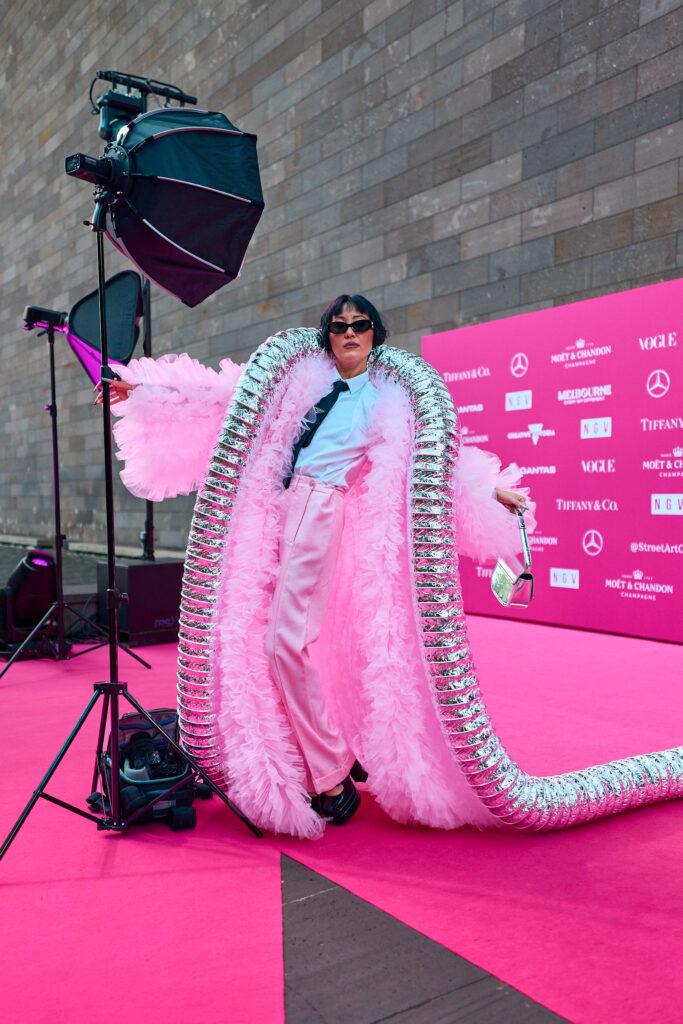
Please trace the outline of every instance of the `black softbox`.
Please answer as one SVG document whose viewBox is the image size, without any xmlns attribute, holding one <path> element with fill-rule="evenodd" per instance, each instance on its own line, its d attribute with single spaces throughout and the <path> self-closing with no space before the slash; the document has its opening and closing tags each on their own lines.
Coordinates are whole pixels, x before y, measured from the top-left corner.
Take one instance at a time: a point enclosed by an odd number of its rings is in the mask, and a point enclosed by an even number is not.
<svg viewBox="0 0 683 1024">
<path fill-rule="evenodd" d="M 111 162 L 119 176 L 121 198 L 107 209 L 106 230 L 111 242 L 149 278 L 192 308 L 238 275 L 249 243 L 264 207 L 256 151 L 256 136 L 240 131 L 221 113 L 168 106 L 142 114 L 119 133 L 115 145 L 105 149 L 104 157 Z"/>
<path fill-rule="evenodd" d="M 138 319 L 143 315 L 142 289 L 139 275 L 133 271 L 122 271 L 107 280 L 105 284 L 106 300 L 106 321 L 108 344 L 109 364 L 115 372 L 120 365 L 127 365 L 133 354 L 139 335 Z M 98 382 L 101 377 L 101 358 L 99 308 L 99 290 L 95 290 L 79 300 L 70 311 L 65 327 L 69 344 L 93 382 Z"/>
</svg>

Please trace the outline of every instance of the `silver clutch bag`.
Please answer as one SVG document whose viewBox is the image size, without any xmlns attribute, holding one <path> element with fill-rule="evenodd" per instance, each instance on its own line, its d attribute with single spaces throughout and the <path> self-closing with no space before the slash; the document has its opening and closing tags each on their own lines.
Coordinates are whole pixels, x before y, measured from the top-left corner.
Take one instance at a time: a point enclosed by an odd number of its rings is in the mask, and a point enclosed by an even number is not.
<svg viewBox="0 0 683 1024">
<path fill-rule="evenodd" d="M 515 509 L 520 531 L 524 561 L 523 565 L 516 559 L 510 559 L 508 563 L 502 559 L 498 559 L 491 578 L 491 588 L 496 598 L 505 607 L 528 607 L 533 597 L 534 589 L 534 581 L 531 569 L 531 555 L 523 512 L 519 509 Z"/>
</svg>

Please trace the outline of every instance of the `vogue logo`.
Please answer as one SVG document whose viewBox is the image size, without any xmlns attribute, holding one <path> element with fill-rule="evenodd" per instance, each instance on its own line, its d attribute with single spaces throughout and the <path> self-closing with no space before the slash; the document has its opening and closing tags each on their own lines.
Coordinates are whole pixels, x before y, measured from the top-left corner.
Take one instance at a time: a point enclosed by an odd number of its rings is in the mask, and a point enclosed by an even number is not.
<svg viewBox="0 0 683 1024">
<path fill-rule="evenodd" d="M 594 439 L 612 437 L 612 417 L 599 417 L 601 418 L 582 419 L 580 422 L 580 435 L 581 439 Z"/>
<path fill-rule="evenodd" d="M 648 351 L 664 348 L 677 347 L 677 335 L 676 331 L 665 333 L 638 339 L 641 350 Z"/>
<path fill-rule="evenodd" d="M 571 388 L 558 391 L 557 395 L 557 399 L 565 405 L 599 402 L 604 401 L 605 397 L 612 397 L 612 386 L 610 384 L 579 388 Z"/>
<path fill-rule="evenodd" d="M 618 511 L 618 505 L 616 501 L 612 499 L 601 499 L 569 500 L 560 498 L 556 498 L 556 506 L 558 511 L 568 511 L 572 512 L 587 511 Z"/>
<path fill-rule="evenodd" d="M 544 429 L 541 422 L 536 424 L 528 424 L 528 431 L 523 431 L 509 432 L 506 439 L 531 439 L 534 445 L 537 445 L 540 438 L 545 437 L 555 436 L 555 430 L 550 428 Z"/>
<path fill-rule="evenodd" d="M 656 399 L 662 398 L 668 393 L 671 381 L 668 373 L 662 369 L 656 369 L 648 376 L 646 384 L 647 391 L 650 396 Z"/>
<path fill-rule="evenodd" d="M 444 378 L 446 382 L 454 382 L 480 378 L 490 376 L 490 368 L 486 366 L 479 366 L 479 367 L 467 370 L 461 371 L 448 372 L 444 373 Z"/>
<path fill-rule="evenodd" d="M 505 411 L 512 411 L 532 408 L 532 390 L 526 390 L 524 391 L 510 392 L 505 394 Z"/>
<path fill-rule="evenodd" d="M 614 473 L 616 470 L 615 466 L 616 460 L 613 458 L 603 459 L 581 460 L 582 471 L 589 473 Z"/>
<path fill-rule="evenodd" d="M 683 515 L 683 494 L 651 494 L 651 515 Z"/>
<path fill-rule="evenodd" d="M 554 567 L 550 569 L 550 587 L 579 590 L 579 569 L 566 569 Z"/>
</svg>

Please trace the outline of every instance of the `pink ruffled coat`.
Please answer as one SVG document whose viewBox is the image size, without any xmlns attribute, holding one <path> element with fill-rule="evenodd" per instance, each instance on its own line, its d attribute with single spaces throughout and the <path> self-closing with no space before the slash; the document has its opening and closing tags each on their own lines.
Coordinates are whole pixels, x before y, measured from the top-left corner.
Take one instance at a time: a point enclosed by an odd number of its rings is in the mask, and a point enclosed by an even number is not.
<svg viewBox="0 0 683 1024">
<path fill-rule="evenodd" d="M 435 709 L 422 656 L 410 570 L 407 524 L 407 476 L 411 455 L 412 423 L 408 401 L 400 385 L 382 381 L 370 426 L 369 456 L 360 475 L 345 497 L 345 524 L 334 592 L 314 657 L 327 685 L 331 712 L 369 774 L 368 787 L 382 807 L 396 820 L 447 829 L 467 824 L 488 828 L 497 822 L 476 797 L 453 759 Z M 213 661 L 215 708 L 221 736 L 224 783 L 239 806 L 263 829 L 311 838 L 321 835 L 324 825 L 306 799 L 304 766 L 270 674 L 263 645 L 278 566 L 277 545 L 283 479 L 304 415 L 330 386 L 335 369 L 328 359 L 316 355 L 298 363 L 271 409 L 258 448 L 243 474 L 225 550 L 217 604 Z M 115 428 L 124 484 L 136 495 L 158 500 L 200 488 L 233 390 L 242 369 L 226 359 L 218 373 L 183 355 L 133 361 L 123 374 L 130 382 L 144 384 L 113 410 L 122 415 Z M 456 476 L 457 542 L 458 552 L 483 562 L 519 551 L 516 521 L 491 495 L 494 487 L 519 489 L 516 466 L 503 471 L 494 455 L 470 447 L 461 449 Z"/>
</svg>

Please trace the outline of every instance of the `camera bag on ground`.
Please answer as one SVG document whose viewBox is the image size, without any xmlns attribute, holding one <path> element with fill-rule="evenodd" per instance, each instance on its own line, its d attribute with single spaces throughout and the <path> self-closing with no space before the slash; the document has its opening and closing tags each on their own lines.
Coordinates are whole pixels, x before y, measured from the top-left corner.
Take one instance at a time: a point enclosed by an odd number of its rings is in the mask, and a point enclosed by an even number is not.
<svg viewBox="0 0 683 1024">
<path fill-rule="evenodd" d="M 162 798 L 133 820 L 134 825 L 163 821 L 174 830 L 192 829 L 196 824 L 196 812 L 192 805 L 196 796 L 209 797 L 212 793 L 208 786 L 195 783 L 193 771 L 188 764 L 170 745 L 162 733 L 154 729 L 140 713 L 134 711 L 119 718 L 118 739 L 119 746 L 120 808 L 122 818 L 127 819 L 157 797 Z M 177 711 L 170 709 L 155 709 L 148 713 L 175 742 L 179 742 Z M 87 799 L 92 808 L 109 810 L 106 794 L 111 776 L 111 736 L 104 762 L 106 775 L 105 796 L 95 792 Z M 166 797 L 167 790 L 176 786 Z"/>
</svg>

